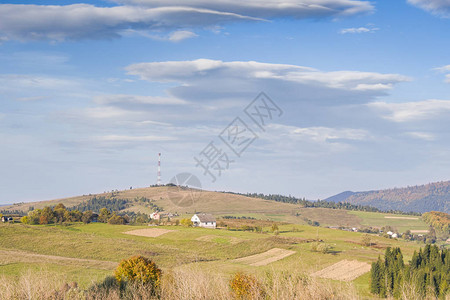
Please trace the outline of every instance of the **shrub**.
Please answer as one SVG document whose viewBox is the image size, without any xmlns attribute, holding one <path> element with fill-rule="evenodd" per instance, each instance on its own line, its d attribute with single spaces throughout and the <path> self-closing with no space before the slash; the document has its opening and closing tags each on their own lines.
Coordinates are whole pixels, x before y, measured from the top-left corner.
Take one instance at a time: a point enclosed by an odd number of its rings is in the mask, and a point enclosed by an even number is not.
<svg viewBox="0 0 450 300">
<path fill-rule="evenodd" d="M 181 221 L 181 225 L 185 227 L 191 227 L 193 224 L 191 220 L 187 218 L 183 218 Z"/>
<path fill-rule="evenodd" d="M 272 233 L 273 232 L 279 231 L 278 225 L 275 223 L 273 223 L 271 229 Z"/>
<path fill-rule="evenodd" d="M 125 218 L 121 216 L 115 214 L 110 218 L 108 220 L 108 224 L 119 225 L 124 225 L 126 222 Z"/>
<path fill-rule="evenodd" d="M 161 278 L 162 271 L 158 268 L 154 262 L 147 258 L 142 256 L 134 256 L 122 261 L 121 262 L 115 271 L 115 276 L 118 282 L 123 282 L 142 283 L 151 285 L 154 290 L 159 287 Z"/>
<path fill-rule="evenodd" d="M 316 252 L 320 252 L 324 254 L 326 254 L 330 252 L 331 248 L 332 247 L 328 244 L 324 243 L 315 242 L 311 244 L 311 251 Z"/>
<path fill-rule="evenodd" d="M 238 272 L 233 277 L 230 282 L 230 286 L 234 293 L 237 299 L 255 299 L 262 298 L 264 294 L 264 290 L 263 287 L 254 276 L 245 274 Z"/>
<path fill-rule="evenodd" d="M 331 248 L 332 247 L 328 244 L 324 243 L 320 243 L 317 248 L 318 251 L 324 254 L 326 254 L 330 252 Z"/>
<path fill-rule="evenodd" d="M 317 242 L 313 242 L 311 245 L 311 251 L 315 252 L 319 251 L 318 250 L 319 243 Z"/>
<path fill-rule="evenodd" d="M 362 242 L 364 246 L 371 246 L 372 242 L 371 244 L 371 239 L 370 235 L 366 234 L 365 234 L 362 239 Z"/>
</svg>

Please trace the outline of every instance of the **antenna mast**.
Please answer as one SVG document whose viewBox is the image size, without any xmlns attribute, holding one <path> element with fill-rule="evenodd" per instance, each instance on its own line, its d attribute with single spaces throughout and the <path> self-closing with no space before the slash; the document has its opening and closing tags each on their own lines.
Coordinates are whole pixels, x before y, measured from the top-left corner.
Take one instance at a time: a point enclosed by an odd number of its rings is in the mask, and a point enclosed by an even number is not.
<svg viewBox="0 0 450 300">
<path fill-rule="evenodd" d="M 161 153 L 158 153 L 158 163 L 157 180 L 157 185 L 160 186 L 161 184 Z"/>
</svg>

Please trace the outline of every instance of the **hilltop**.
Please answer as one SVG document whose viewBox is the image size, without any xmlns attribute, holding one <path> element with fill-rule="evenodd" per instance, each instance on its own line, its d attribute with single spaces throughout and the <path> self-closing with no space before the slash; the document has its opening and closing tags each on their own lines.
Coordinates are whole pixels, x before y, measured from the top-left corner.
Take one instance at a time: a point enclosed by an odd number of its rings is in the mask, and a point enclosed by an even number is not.
<svg viewBox="0 0 450 300">
<path fill-rule="evenodd" d="M 353 192 L 347 191 L 325 199 L 325 201 L 340 202 L 346 202 L 357 205 L 369 205 L 384 210 L 399 210 L 407 212 L 411 211 L 423 213 L 430 211 L 440 211 L 450 213 L 450 181 L 445 181 L 416 186 L 410 186 L 402 188 L 397 188 L 359 192 Z"/>
<path fill-rule="evenodd" d="M 157 206 L 164 211 L 188 213 L 198 211 L 214 213 L 218 214 L 227 213 L 231 214 L 240 212 L 257 213 L 289 211 L 299 207 L 295 205 L 284 203 L 276 203 L 272 201 L 230 194 L 172 186 L 159 186 L 118 191 L 107 192 L 98 194 L 94 194 L 44 201 L 23 203 L 19 203 L 3 207 L 4 210 L 16 210 L 26 212 L 31 208 L 37 209 L 47 206 L 54 206 L 59 203 L 63 203 L 67 207 L 72 207 L 96 197 L 104 197 L 108 199 L 120 199 L 131 200 L 143 197 L 151 200 Z M 125 209 L 131 211 L 149 213 L 153 211 L 151 208 L 133 204 Z"/>
</svg>

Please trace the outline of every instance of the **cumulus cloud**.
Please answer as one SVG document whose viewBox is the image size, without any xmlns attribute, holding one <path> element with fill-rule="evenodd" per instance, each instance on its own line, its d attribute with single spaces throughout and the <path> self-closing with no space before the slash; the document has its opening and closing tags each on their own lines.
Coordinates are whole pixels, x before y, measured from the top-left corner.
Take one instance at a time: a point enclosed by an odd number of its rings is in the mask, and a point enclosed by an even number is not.
<svg viewBox="0 0 450 300">
<path fill-rule="evenodd" d="M 4 39 L 37 40 L 93 39 L 118 38 L 124 30 L 172 30 L 181 27 L 206 26 L 224 22 L 240 20 L 256 20 L 255 18 L 229 13 L 189 7 L 167 7 L 145 8 L 130 6 L 101 7 L 85 4 L 76 4 L 64 6 L 21 5 L 5 4 L 0 6 L 0 34 Z"/>
<path fill-rule="evenodd" d="M 363 33 L 367 33 L 374 32 L 378 30 L 379 30 L 379 28 L 375 28 L 361 27 L 357 27 L 353 28 L 347 28 L 340 30 L 340 33 L 343 34 L 348 34 Z"/>
<path fill-rule="evenodd" d="M 213 1 L 203 0 L 116 0 L 115 2 L 126 4 L 138 5 L 150 7 L 158 7 L 167 6 L 172 7 L 187 6 L 197 8 L 201 8 L 232 13 L 259 18 L 273 19 L 274 18 L 313 18 L 330 17 L 347 16 L 374 11 L 374 7 L 367 1 L 343 0 L 250 0 L 246 1 L 236 0 L 217 0 Z"/>
<path fill-rule="evenodd" d="M 393 103 L 379 102 L 369 103 L 368 106 L 383 113 L 385 118 L 395 122 L 408 122 L 420 120 L 427 120 L 435 118 L 439 116 L 445 115 L 450 113 L 450 100 L 434 100 L 400 103 Z"/>
<path fill-rule="evenodd" d="M 307 67 L 292 65 L 263 63 L 251 61 L 240 61 L 224 62 L 219 60 L 200 59 L 191 61 L 176 61 L 141 63 L 131 65 L 126 68 L 128 74 L 138 76 L 143 80 L 162 82 L 179 82 L 180 86 L 170 89 L 170 93 L 182 99 L 198 100 L 207 98 L 212 99 L 219 95 L 223 98 L 241 97 L 254 94 L 262 90 L 272 93 L 283 92 L 285 98 L 292 97 L 292 100 L 318 100 L 324 102 L 356 102 L 367 101 L 372 97 L 383 94 L 392 88 L 395 84 L 410 80 L 406 77 L 398 74 L 385 74 L 368 72 L 348 71 L 342 71 L 326 72 Z"/>
<path fill-rule="evenodd" d="M 87 4 L 76 4 L 60 6 L 56 5 L 28 5 L 4 4 L 0 5 L 0 42 L 14 39 L 23 40 L 65 40 L 118 38 L 126 31 L 139 31 L 158 30 L 175 31 L 168 38 L 173 41 L 178 41 L 195 36 L 195 34 L 182 28 L 212 27 L 226 23 L 240 21 L 259 21 L 277 18 L 317 18 L 346 16 L 373 11 L 373 7 L 369 2 L 349 0 L 302 0 L 266 1 L 261 0 L 247 1 L 228 0 L 210 1 L 187 0 L 185 1 L 122 1 L 128 5 L 109 7 L 98 7 Z"/>
<path fill-rule="evenodd" d="M 437 15 L 445 16 L 446 17 L 450 16 L 450 1 L 448 0 L 408 0 L 408 2 L 427 11 L 431 12 Z"/>
</svg>

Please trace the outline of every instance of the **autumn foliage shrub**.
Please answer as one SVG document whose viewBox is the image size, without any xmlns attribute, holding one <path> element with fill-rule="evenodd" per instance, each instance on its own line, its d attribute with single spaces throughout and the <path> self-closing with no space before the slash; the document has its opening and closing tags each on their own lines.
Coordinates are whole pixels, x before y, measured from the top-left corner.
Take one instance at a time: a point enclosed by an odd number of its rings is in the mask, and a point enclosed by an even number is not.
<svg viewBox="0 0 450 300">
<path fill-rule="evenodd" d="M 230 286 L 234 293 L 237 299 L 263 299 L 265 294 L 263 287 L 259 282 L 254 276 L 245 274 L 238 272 L 233 277 L 230 282 Z"/>
<path fill-rule="evenodd" d="M 151 285 L 154 290 L 158 288 L 160 285 L 162 271 L 160 270 L 154 262 L 147 258 L 142 256 L 134 256 L 122 261 L 121 262 L 115 271 L 115 276 L 119 283 L 127 282 L 132 283 L 142 283 L 147 285 Z"/>
</svg>

